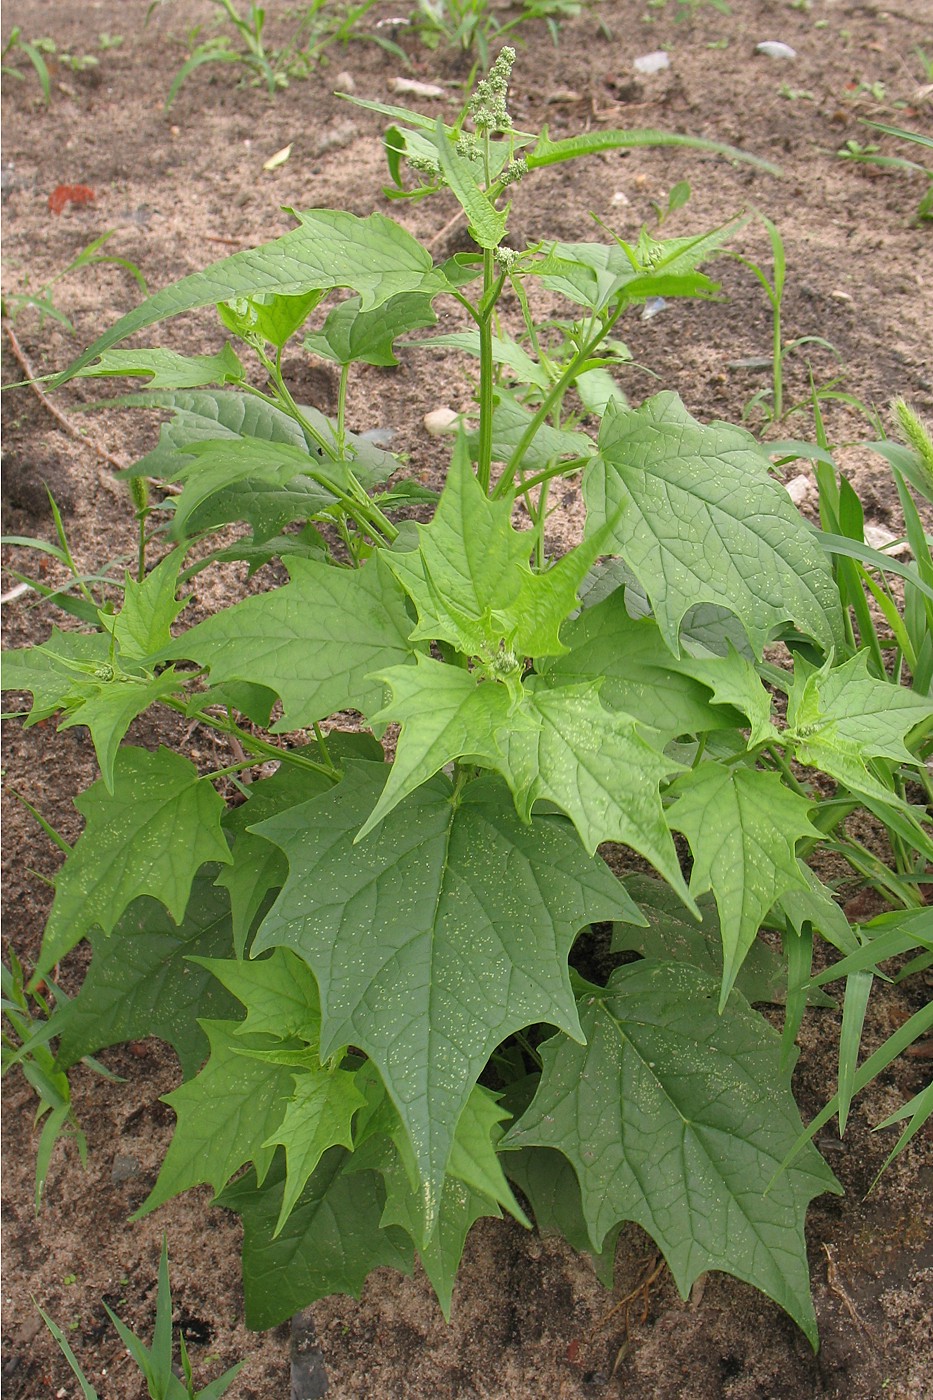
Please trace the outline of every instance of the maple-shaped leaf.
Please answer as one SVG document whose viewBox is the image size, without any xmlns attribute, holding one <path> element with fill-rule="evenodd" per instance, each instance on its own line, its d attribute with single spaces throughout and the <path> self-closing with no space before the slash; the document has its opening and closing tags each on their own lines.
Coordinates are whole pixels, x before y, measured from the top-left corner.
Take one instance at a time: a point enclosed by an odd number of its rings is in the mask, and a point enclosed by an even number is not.
<svg viewBox="0 0 933 1400">
<path fill-rule="evenodd" d="M 534 727 L 514 728 L 508 733 L 505 771 L 520 814 L 528 821 L 534 803 L 541 798 L 554 803 L 571 817 L 585 849 L 592 854 L 602 841 L 620 841 L 646 857 L 691 906 L 661 802 L 659 784 L 684 766 L 661 753 L 656 734 L 625 714 L 609 712 L 599 701 L 599 683 L 553 687 L 528 681 L 523 716 L 534 721 Z"/>
<path fill-rule="evenodd" d="M 741 766 L 730 768 L 709 762 L 673 783 L 672 792 L 678 800 L 667 814 L 668 824 L 688 837 L 694 857 L 689 889 L 694 896 L 712 890 L 719 912 L 723 946 L 723 969 L 720 1008 L 724 1007 L 739 970 L 765 918 L 775 901 L 788 889 L 805 886 L 795 852 L 797 840 L 820 835 L 807 816 L 812 805 L 785 786 L 780 776 Z"/>
<path fill-rule="evenodd" d="M 283 1119 L 262 1146 L 273 1148 L 281 1144 L 286 1154 L 286 1179 L 280 1213 L 274 1232 L 275 1237 L 279 1234 L 325 1151 L 334 1146 L 353 1147 L 351 1126 L 354 1115 L 367 1101 L 356 1085 L 356 1074 L 351 1071 L 321 1067 L 315 1070 L 307 1069 L 294 1077 L 294 1093 L 287 1106 Z"/>
<path fill-rule="evenodd" d="M 638 952 L 641 956 L 655 960 L 686 962 L 721 981 L 723 966 L 723 940 L 717 908 L 712 895 L 700 895 L 696 901 L 703 922 L 699 924 L 689 915 L 676 895 L 665 883 L 649 876 L 635 873 L 626 877 L 627 890 L 647 919 L 647 927 L 635 925 L 621 918 L 613 926 L 611 952 Z M 780 952 L 761 939 L 756 938 L 738 972 L 735 986 L 749 1003 L 784 1004 L 787 993 L 787 962 Z M 815 988 L 806 999 L 813 1005 L 831 1006 L 833 1000 Z"/>
<path fill-rule="evenodd" d="M 578 1034 L 566 960 L 574 936 L 585 924 L 612 916 L 620 906 L 620 885 L 600 860 L 587 857 L 562 818 L 538 817 L 528 827 L 519 821 L 504 783 L 492 776 L 478 778 L 455 792 L 446 777 L 437 774 L 390 812 L 377 831 L 355 845 L 353 838 L 377 802 L 387 777 L 385 765 L 349 764 L 343 781 L 331 792 L 260 824 L 258 832 L 281 847 L 289 860 L 289 880 L 256 936 L 254 951 L 278 945 L 292 947 L 311 965 L 321 993 L 323 1058 L 350 1043 L 371 1056 L 410 1136 L 422 1185 L 422 1207 L 428 1227 L 435 1218 L 456 1126 L 477 1078 L 493 1049 L 513 1031 L 541 1020 Z"/>
<path fill-rule="evenodd" d="M 162 902 L 179 926 L 184 916 L 192 883 L 199 868 L 207 862 L 228 862 L 232 859 L 220 825 L 224 801 L 186 758 L 163 747 L 156 752 L 127 747 L 120 749 L 115 761 L 113 793 L 100 780 L 75 799 L 75 805 L 85 819 L 86 827 L 55 880 L 56 894 L 45 932 L 36 975 L 43 976 L 97 924 L 108 935 L 131 901 L 146 894 Z"/>
<path fill-rule="evenodd" d="M 115 768 L 120 745 L 132 721 L 156 702 L 179 690 L 183 682 L 171 666 L 157 675 L 143 678 L 125 674 L 112 667 L 110 677 L 87 687 L 81 701 L 71 706 L 57 728 L 61 730 L 80 725 L 87 727 L 92 737 L 104 784 L 112 794 L 115 790 L 116 775 Z"/>
<path fill-rule="evenodd" d="M 496 767 L 503 759 L 497 737 L 509 725 L 514 703 L 506 687 L 493 680 L 482 681 L 468 671 L 419 655 L 416 666 L 398 666 L 375 677 L 391 688 L 392 700 L 372 719 L 377 723 L 398 722 L 402 727 L 390 775 L 377 805 L 356 837 L 360 840 L 406 796 L 450 762 L 466 755 Z"/>
<path fill-rule="evenodd" d="M 154 1035 L 173 1045 L 186 1078 L 195 1073 L 207 1054 L 208 1044 L 196 1017 L 223 1018 L 235 1011 L 235 1001 L 206 970 L 191 961 L 192 955 L 221 959 L 232 951 L 232 941 L 229 899 L 213 885 L 213 873 L 196 875 L 182 924 L 176 927 L 161 903 L 145 896 L 132 903 L 109 936 L 92 929 L 90 936 L 94 956 L 77 995 L 56 1009 L 54 1023 L 59 1040 L 57 1062 L 64 1070 L 105 1046 Z"/>
<path fill-rule="evenodd" d="M 676 394 L 664 391 L 633 410 L 614 405 L 602 421 L 598 455 L 585 470 L 584 489 L 590 529 L 610 523 L 613 545 L 642 583 L 669 648 L 678 655 L 680 626 L 687 611 L 701 602 L 727 606 L 739 617 L 758 656 L 776 629 L 791 620 L 828 651 L 841 639 L 841 606 L 826 554 L 780 484 L 770 477 L 768 460 L 748 431 L 719 422 L 704 427 L 691 417 Z"/>
<path fill-rule="evenodd" d="M 271 1036 L 241 1036 L 239 1022 L 203 1020 L 201 1024 L 210 1044 L 210 1057 L 198 1075 L 162 1097 L 173 1108 L 178 1122 L 154 1187 L 135 1215 L 143 1215 L 190 1187 L 206 1182 L 218 1194 L 244 1163 L 253 1163 L 261 1181 L 275 1156 L 267 1141 L 283 1119 L 294 1087 L 291 1069 L 277 1061 L 243 1054 L 243 1048 L 272 1049 L 282 1042 Z"/>
<path fill-rule="evenodd" d="M 511 527 L 511 500 L 490 501 L 475 478 L 463 438 L 459 438 L 438 507 L 430 525 L 418 525 L 418 549 L 411 551 L 384 551 L 382 556 L 417 606 L 418 624 L 411 637 L 447 641 L 464 654 L 491 661 L 504 651 L 518 658 L 561 653 L 564 649 L 557 632 L 576 604 L 576 592 L 601 545 L 602 537 L 572 550 L 547 572 L 535 575 L 528 564 L 532 537 Z"/>
<path fill-rule="evenodd" d="M 480 1085 L 475 1085 L 458 1122 L 448 1165 L 448 1172 L 477 1192 L 502 1206 L 522 1224 L 529 1226 L 527 1217 L 518 1204 L 506 1178 L 496 1147 L 503 1134 L 503 1124 L 513 1116 L 499 1101 L 500 1096 Z"/>
<path fill-rule="evenodd" d="M 771 697 L 760 680 L 753 664 L 730 645 L 726 655 L 700 658 L 684 656 L 673 662 L 674 668 L 708 686 L 713 693 L 713 701 L 718 706 L 733 707 L 746 716 L 750 726 L 749 745 L 753 747 L 771 740 L 780 742 L 780 736 L 771 719 Z"/>
<path fill-rule="evenodd" d="M 913 765 L 918 761 L 905 745 L 905 737 L 915 726 L 933 717 L 933 703 L 904 687 L 871 677 L 868 672 L 868 653 L 862 651 L 837 668 L 829 662 L 816 671 L 797 659 L 795 677 L 788 701 L 788 741 L 793 744 L 795 756 L 801 763 L 821 769 L 854 791 L 896 806 L 907 807 L 896 794 L 868 769 L 868 760 L 875 757 Z"/>
<path fill-rule="evenodd" d="M 235 1034 L 250 1036 L 269 1036 L 287 1039 L 298 1038 L 316 1053 L 320 1043 L 320 1004 L 316 982 L 305 962 L 286 948 L 276 948 L 264 956 L 249 960 L 192 956 L 191 960 L 204 968 L 246 1008 L 246 1016 L 237 1026 Z"/>
<path fill-rule="evenodd" d="M 171 641 L 171 625 L 185 607 L 185 600 L 176 599 L 179 573 L 186 553 L 182 547 L 169 553 L 142 581 L 135 581 L 127 571 L 121 610 L 111 617 L 101 612 L 101 621 L 106 630 L 111 632 L 119 646 L 121 661 L 144 659 L 158 652 Z"/>
<path fill-rule="evenodd" d="M 410 1274 L 414 1262 L 410 1239 L 401 1230 L 380 1228 L 385 1196 L 381 1178 L 376 1172 L 353 1170 L 353 1155 L 340 1147 L 328 1150 L 278 1236 L 274 1233 L 281 1211 L 285 1177 L 283 1154 L 279 1153 L 263 1184 L 258 1186 L 253 1171 L 228 1187 L 218 1202 L 241 1215 L 244 1229 L 242 1267 L 247 1327 L 260 1330 L 276 1326 L 319 1299 L 340 1292 L 359 1298 L 369 1273 L 382 1265 Z"/>
<path fill-rule="evenodd" d="M 816 1321 L 810 1296 L 804 1228 L 807 1205 L 816 1194 L 842 1189 L 812 1145 L 780 1176 L 775 1172 L 801 1133 L 800 1119 L 786 1079 L 780 1072 L 780 1039 L 764 1019 L 736 997 L 717 1014 L 718 983 L 690 966 L 644 961 L 616 970 L 605 989 L 592 989 L 580 1002 L 585 1047 L 559 1034 L 540 1047 L 543 1063 L 540 1086 L 528 1110 L 503 1139 L 503 1147 L 534 1145 L 558 1149 L 572 1164 L 580 1184 L 585 1219 L 593 1242 L 601 1244 L 618 1221 L 635 1220 L 659 1244 L 683 1297 L 701 1272 L 716 1268 L 750 1283 L 785 1308 L 816 1346 Z"/>
<path fill-rule="evenodd" d="M 285 715 L 272 729 L 280 733 L 307 726 L 343 708 L 355 708 L 367 714 L 382 706 L 382 683 L 369 679 L 374 671 L 410 660 L 416 650 L 407 640 L 412 626 L 403 593 L 379 557 L 360 569 L 344 569 L 292 556 L 287 562 L 291 582 L 285 586 L 244 600 L 196 625 L 166 649 L 165 655 L 188 658 L 210 668 L 212 681 L 245 680 L 273 688 L 283 701 Z"/>
<path fill-rule="evenodd" d="M 219 873 L 217 883 L 229 891 L 232 910 L 235 945 L 238 956 L 242 955 L 250 928 L 269 891 L 282 887 L 287 876 L 287 864 L 281 850 L 249 829 L 278 811 L 327 791 L 333 783 L 325 774 L 285 761 L 271 777 L 252 783 L 248 789 L 248 801 L 228 811 L 224 818 L 224 829 L 235 836 L 235 855 L 233 864 Z M 328 736 L 327 745 L 331 760 L 337 762 L 348 756 L 382 762 L 383 752 L 377 741 L 365 733 L 335 733 Z M 322 763 L 323 757 L 317 744 L 289 751 Z"/>
<path fill-rule="evenodd" d="M 399 363 L 394 351 L 394 343 L 399 336 L 412 330 L 436 324 L 437 317 L 432 308 L 430 295 L 415 292 L 398 294 L 374 309 L 363 313 L 359 297 L 348 297 L 329 312 L 321 331 L 309 333 L 304 339 L 303 348 L 339 364 L 362 363 L 379 366 L 395 366 Z"/>
<path fill-rule="evenodd" d="M 624 589 L 618 587 L 606 599 L 586 609 L 563 629 L 561 638 L 569 650 L 563 656 L 547 659 L 539 668 L 551 683 L 570 684 L 603 679 L 599 697 L 609 709 L 622 711 L 670 737 L 733 727 L 739 720 L 733 709 L 712 704 L 708 688 L 683 670 L 664 641 L 656 622 L 651 618 L 633 619 L 626 610 Z"/>
<path fill-rule="evenodd" d="M 32 692 L 33 704 L 25 726 L 31 726 L 74 704 L 82 702 L 100 686 L 100 680 L 94 673 L 109 665 L 112 646 L 110 638 L 100 632 L 90 633 L 63 632 L 54 627 L 47 641 L 42 645 L 9 650 L 2 654 L 2 690 Z"/>
</svg>

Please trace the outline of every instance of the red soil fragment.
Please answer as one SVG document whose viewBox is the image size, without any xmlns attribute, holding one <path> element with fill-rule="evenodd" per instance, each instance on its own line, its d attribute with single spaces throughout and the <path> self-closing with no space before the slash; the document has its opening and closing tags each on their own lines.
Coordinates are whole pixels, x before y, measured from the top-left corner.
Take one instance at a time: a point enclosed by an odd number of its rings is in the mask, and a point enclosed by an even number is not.
<svg viewBox="0 0 933 1400">
<path fill-rule="evenodd" d="M 50 211 L 58 216 L 62 213 L 67 204 L 80 204 L 93 201 L 95 197 L 93 190 L 84 185 L 58 185 L 49 197 L 48 204 Z"/>
</svg>

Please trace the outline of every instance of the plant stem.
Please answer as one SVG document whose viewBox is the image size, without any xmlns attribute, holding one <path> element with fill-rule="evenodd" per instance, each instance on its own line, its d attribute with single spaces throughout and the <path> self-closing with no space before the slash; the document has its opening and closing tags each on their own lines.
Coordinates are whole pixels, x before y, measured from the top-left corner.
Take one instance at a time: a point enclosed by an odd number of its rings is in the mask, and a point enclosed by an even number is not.
<svg viewBox="0 0 933 1400">
<path fill-rule="evenodd" d="M 176 712 L 203 724 L 217 732 L 238 740 L 244 749 L 265 759 L 287 762 L 310 771 L 317 772 L 336 782 L 341 775 L 333 765 L 327 766 L 287 749 L 280 748 L 243 729 L 229 718 L 222 720 L 200 709 L 192 715 L 183 701 L 174 699 L 170 696 L 161 698 L 160 702 Z M 235 768 L 245 766 L 238 763 Z"/>
</svg>

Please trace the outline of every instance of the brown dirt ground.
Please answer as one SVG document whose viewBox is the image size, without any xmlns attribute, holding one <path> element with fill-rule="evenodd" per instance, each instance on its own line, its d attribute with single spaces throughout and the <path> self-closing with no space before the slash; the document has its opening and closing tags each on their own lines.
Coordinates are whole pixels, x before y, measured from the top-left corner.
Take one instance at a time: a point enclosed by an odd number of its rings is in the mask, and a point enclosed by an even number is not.
<svg viewBox="0 0 933 1400">
<path fill-rule="evenodd" d="M 516 192 L 514 226 L 521 239 L 592 237 L 591 212 L 632 236 L 677 179 L 689 178 L 694 195 L 673 231 L 704 230 L 741 208 L 759 207 L 779 224 L 787 248 L 786 336 L 821 335 L 834 344 L 848 391 L 880 407 L 901 392 L 923 413 L 932 411 L 930 232 L 909 226 L 923 183 L 833 159 L 846 138 L 865 139 L 858 115 L 929 129 L 929 96 L 916 46 L 933 52 L 933 10 L 927 0 L 902 0 L 897 8 L 838 0 L 734 0 L 728 17 L 706 6 L 678 25 L 675 2 L 645 12 L 641 0 L 609 0 L 565 26 L 559 49 L 531 25 L 516 68 L 512 106 L 517 126 L 562 135 L 593 126 L 660 127 L 720 138 L 781 162 L 783 180 L 687 151 L 621 153 L 543 172 Z M 933 1393 L 930 1195 L 933 1167 L 917 1139 L 868 1198 L 864 1195 L 892 1140 L 869 1129 L 923 1084 L 922 1060 L 902 1060 L 857 1105 L 846 1140 L 820 1139 L 847 1195 L 816 1201 L 809 1216 L 810 1259 L 823 1348 L 817 1356 L 783 1313 L 749 1288 L 715 1274 L 684 1303 L 663 1274 L 633 1315 L 631 1337 L 610 1305 L 636 1284 L 652 1244 L 634 1228 L 622 1234 L 612 1297 L 568 1247 L 486 1220 L 471 1235 L 448 1329 L 423 1278 L 376 1273 L 359 1303 L 338 1297 L 312 1309 L 335 1400 L 625 1396 L 629 1400 L 807 1400 L 816 1396 L 909 1400 Z M 221 66 L 199 70 L 168 114 L 161 106 L 193 25 L 212 19 L 210 0 L 177 0 L 156 9 L 145 28 L 146 0 L 7 0 L 2 24 L 101 60 L 89 74 L 56 68 L 51 107 L 42 105 L 34 78 L 4 84 L 4 292 L 40 286 L 101 231 L 118 230 L 107 249 L 137 263 L 153 288 L 291 226 L 282 206 L 386 210 L 380 119 L 333 98 L 334 83 L 385 101 L 400 64 L 373 45 L 355 44 L 273 101 Z M 288 1328 L 255 1335 L 245 1331 L 238 1268 L 239 1223 L 195 1191 L 134 1226 L 127 1219 L 151 1185 L 172 1131 L 172 1113 L 158 1098 L 178 1081 L 174 1056 L 152 1040 L 101 1057 L 125 1082 L 111 1085 L 81 1066 L 74 1074 L 74 1100 L 91 1149 L 86 1173 L 70 1147 L 57 1149 L 40 1218 L 31 1211 L 35 1099 L 17 1072 L 9 1077 L 6 1100 L 3 1374 L 11 1400 L 77 1395 L 77 1385 L 35 1314 L 31 1294 L 64 1326 L 96 1387 L 109 1400 L 141 1396 L 141 1383 L 101 1310 L 103 1297 L 143 1334 L 151 1331 L 160 1234 L 168 1233 L 176 1306 L 201 1380 L 246 1356 L 233 1397 L 282 1400 L 289 1394 Z M 65 432 L 28 389 L 5 395 L 4 530 L 52 538 L 45 482 L 61 504 L 77 559 L 89 567 L 131 549 L 130 519 L 108 465 L 90 445 Z M 769 353 L 770 321 L 760 288 L 738 263 L 719 265 L 728 300 L 716 305 L 681 305 L 622 329 L 635 357 L 699 417 L 736 420 L 764 377 L 732 362 Z M 422 414 L 439 404 L 469 405 L 470 372 L 451 355 L 431 364 L 407 351 L 398 370 L 363 370 L 351 399 L 351 427 L 391 426 L 425 480 L 438 479 L 444 448 L 423 431 Z M 7 779 L 72 840 L 80 825 L 69 798 L 97 775 L 84 731 L 45 727 L 7 730 Z M 108 265 L 66 277 L 54 293 L 77 332 L 23 311 L 15 332 L 40 371 L 58 368 L 139 296 L 127 273 Z M 5 796 L 7 938 L 28 962 L 37 949 L 58 856 L 19 805 Z M 796 1090 L 805 1116 L 832 1093 L 836 1014 L 808 1012 Z M 110 411 L 89 421 L 74 412 L 94 391 L 77 385 L 56 400 L 84 434 L 127 463 L 153 442 L 154 427 Z M 895 497 L 875 458 L 850 447 L 842 455 L 873 523 L 896 528 Z M 874 1047 L 920 1003 L 896 988 L 872 998 L 866 1045 Z M 8 645 L 43 639 L 49 618 L 22 598 L 8 608 Z M 414 76 L 450 83 L 450 112 L 460 103 L 458 63 L 413 46 Z M 427 242 L 455 210 L 444 201 L 390 211 Z M 190 351 L 219 347 L 219 331 L 194 317 L 172 326 L 165 342 Z M 298 392 L 327 409 L 333 383 L 296 354 L 290 367 Z M 89 184 L 96 200 L 52 217 L 47 197 L 59 183 Z M 871 434 L 841 402 L 827 407 L 830 439 L 842 443 Z M 672 67 L 654 78 L 633 78 L 634 56 L 663 46 Z M 756 41 L 778 38 L 798 50 L 793 63 L 754 55 Z M 172 738 L 171 724 L 140 720 L 130 735 L 139 744 Z M 214 762 L 211 737 L 177 731 L 189 755 Z M 790 402 L 807 392 L 805 359 L 789 357 Z M 658 382 L 633 369 L 624 384 L 636 402 Z M 817 350 L 812 361 L 819 381 L 838 372 L 835 357 Z M 288 31 L 288 6 L 268 3 L 273 35 Z M 766 238 L 750 229 L 742 248 L 765 261 Z M 291 142 L 290 161 L 268 174 L 262 162 Z M 4 383 L 22 377 L 4 336 Z M 80 952 L 63 976 L 72 989 L 81 980 Z M 101 52 L 99 34 L 124 35 L 121 47 Z M 809 421 L 801 415 L 781 431 L 805 435 Z"/>
</svg>

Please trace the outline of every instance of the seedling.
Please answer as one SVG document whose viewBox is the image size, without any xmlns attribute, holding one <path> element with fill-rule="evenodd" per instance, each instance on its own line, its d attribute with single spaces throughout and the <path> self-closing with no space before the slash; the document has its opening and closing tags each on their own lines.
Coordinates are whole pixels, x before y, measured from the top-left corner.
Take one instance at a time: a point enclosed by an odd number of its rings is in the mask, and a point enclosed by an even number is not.
<svg viewBox="0 0 933 1400">
<path fill-rule="evenodd" d="M 11 77 L 21 80 L 25 79 L 25 73 L 12 62 L 19 52 L 30 63 L 38 79 L 46 105 L 51 102 L 51 80 L 46 61 L 40 43 L 24 39 L 21 27 L 15 26 L 0 53 L 3 77 Z"/>
<path fill-rule="evenodd" d="M 862 946 L 836 902 L 802 859 L 829 841 L 845 849 L 844 818 L 863 805 L 930 857 L 927 812 L 909 799 L 933 726 L 927 698 L 869 674 L 865 653 L 848 654 L 844 612 L 828 551 L 794 508 L 753 438 L 741 428 L 698 423 L 671 392 L 631 409 L 615 394 L 589 409 L 599 437 L 568 421 L 565 398 L 649 297 L 706 297 L 718 290 L 704 268 L 742 221 L 687 236 L 509 246 L 508 188 L 542 166 L 629 144 L 684 143 L 661 133 L 597 132 L 560 141 L 514 130 L 506 99 L 513 53 L 505 48 L 456 124 L 371 102 L 392 121 L 388 155 L 397 196 L 427 198 L 442 186 L 463 208 L 474 250 L 440 263 L 396 221 L 337 210 L 302 211 L 292 232 L 163 289 L 108 330 L 59 377 L 129 375 L 155 382 L 120 402 L 170 413 L 157 447 L 129 473 L 175 481 L 169 552 L 98 613 L 97 626 L 6 655 L 5 685 L 33 694 L 31 716 L 89 728 L 102 775 L 76 802 L 87 825 L 59 874 L 37 975 L 88 937 L 93 961 L 78 997 L 54 1017 L 60 1069 L 104 1045 L 155 1033 L 176 1047 L 184 1080 L 169 1096 L 177 1129 L 143 1214 L 199 1182 L 244 1218 L 244 1282 L 248 1325 L 268 1328 L 334 1289 L 358 1293 L 372 1268 L 411 1269 L 416 1251 L 447 1315 L 465 1238 L 474 1220 L 507 1212 L 528 1225 L 515 1185 L 538 1220 L 592 1253 L 607 1279 L 620 1226 L 635 1219 L 655 1238 L 683 1295 L 708 1268 L 733 1273 L 773 1297 L 816 1343 L 803 1229 L 808 1201 L 839 1186 L 803 1132 L 789 1084 L 816 934 L 849 956 Z M 397 460 L 349 430 L 346 383 L 358 365 L 392 365 L 400 338 L 432 325 L 438 297 L 470 320 L 478 365 L 474 427 L 457 435 L 439 500 L 423 500 Z M 185 627 L 188 579 L 230 561 L 284 562 L 291 578 Z M 232 741 L 222 766 L 200 773 L 183 753 L 123 744 L 131 719 L 155 705 Z M 195 357 L 138 345 L 138 333 L 176 314 L 210 305 L 238 346 Z M 341 367 L 336 419 L 296 402 L 283 375 L 284 348 L 296 337 Z M 546 530 L 552 486 L 579 484 L 587 518 L 582 543 L 556 560 Z M 499 375 L 516 353 L 499 322 L 505 288 L 514 290 L 538 397 L 527 403 Z M 567 302 L 570 330 L 560 359 L 546 345 L 533 308 L 542 292 Z M 584 930 L 611 925 L 611 952 L 636 955 L 599 981 Z M 655 876 L 619 876 L 599 857 L 607 842 L 636 851 Z M 751 1002 L 787 1001 L 784 1043 Z M 672 833 L 688 842 L 693 864 L 685 877 Z M 782 935 L 783 956 L 757 937 L 762 926 Z M 513 527 L 517 502 L 527 505 L 531 530 Z M 396 739 L 391 763 L 379 741 L 390 724 Z M 783 643 L 788 670 L 762 659 Z"/>
<path fill-rule="evenodd" d="M 933 218 L 933 168 L 903 157 L 886 156 L 880 153 L 880 147 L 875 144 L 862 144 L 850 139 L 837 153 L 843 159 L 871 164 L 879 168 L 894 169 L 924 175 L 928 186 L 922 196 L 912 221 L 916 224 Z M 891 137 L 911 142 L 927 150 L 933 149 L 933 138 L 922 133 L 873 121 L 863 120 L 862 124 Z"/>
<path fill-rule="evenodd" d="M 167 1245 L 163 1236 L 156 1302 L 156 1318 L 152 1344 L 150 1349 L 120 1319 L 105 1302 L 103 1306 L 147 1385 L 147 1393 L 151 1400 L 217 1400 L 226 1393 L 242 1366 L 241 1361 L 201 1390 L 195 1390 L 192 1369 L 183 1333 L 179 1330 L 178 1341 L 183 1381 L 173 1372 L 174 1351 L 172 1319 L 172 1303 L 169 1279 Z M 42 1309 L 38 1308 L 41 1317 L 60 1348 L 79 1382 L 84 1400 L 99 1400 L 98 1393 L 92 1386 L 61 1329 Z M 76 1330 L 77 1324 L 71 1323 L 68 1330 Z"/>
<path fill-rule="evenodd" d="M 29 274 L 24 274 L 20 290 L 4 294 L 0 303 L 2 315 L 14 325 L 27 309 L 38 310 L 40 329 L 47 318 L 55 320 L 73 333 L 74 327 L 69 317 L 55 305 L 54 288 L 66 277 L 85 267 L 111 263 L 124 268 L 134 279 L 145 296 L 147 289 L 146 281 L 138 266 L 130 260 L 112 253 L 102 254 L 98 251 L 117 233 L 115 229 L 104 232 L 84 247 L 69 264 L 36 290 L 31 290 Z"/>
</svg>

